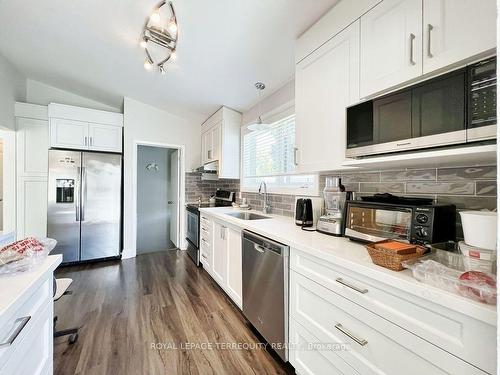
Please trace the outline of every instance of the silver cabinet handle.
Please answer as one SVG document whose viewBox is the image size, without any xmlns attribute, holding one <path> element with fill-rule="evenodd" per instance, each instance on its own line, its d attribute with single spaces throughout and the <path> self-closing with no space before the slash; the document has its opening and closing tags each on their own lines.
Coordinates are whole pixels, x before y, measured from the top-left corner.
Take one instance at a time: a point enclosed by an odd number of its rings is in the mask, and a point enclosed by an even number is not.
<svg viewBox="0 0 500 375">
<path fill-rule="evenodd" d="M 428 24 L 427 27 L 427 56 L 432 59 L 433 55 L 431 51 L 431 31 L 432 31 L 434 27 L 430 24 Z"/>
<path fill-rule="evenodd" d="M 207 154 L 209 155 L 207 155 L 209 160 L 212 159 L 211 154 L 211 149 L 210 151 L 209 149 Z"/>
<path fill-rule="evenodd" d="M 298 164 L 297 158 L 297 154 L 298 148 L 296 147 L 294 147 L 293 152 L 293 162 L 296 167 Z"/>
<path fill-rule="evenodd" d="M 207 259 L 207 256 L 203 253 L 202 252 L 202 257 L 205 259 Z"/>
<path fill-rule="evenodd" d="M 85 136 L 84 139 L 84 145 L 87 146 L 87 136 Z"/>
<path fill-rule="evenodd" d="M 259 252 L 262 253 L 266 252 L 265 251 L 265 249 L 261 246 L 257 244 L 254 244 L 254 249 Z"/>
<path fill-rule="evenodd" d="M 93 146 L 93 137 L 89 137 L 90 141 L 90 146 Z"/>
<path fill-rule="evenodd" d="M 362 289 L 353 285 L 348 283 L 341 278 L 340 277 L 335 279 L 335 281 L 343 285 L 360 293 L 364 294 L 368 293 L 368 290 L 366 289 Z"/>
<path fill-rule="evenodd" d="M 416 63 L 414 60 L 414 45 L 415 35 L 412 33 L 410 33 L 410 38 L 409 36 L 410 42 L 410 64 L 412 65 L 416 65 Z"/>
<path fill-rule="evenodd" d="M 368 344 L 368 341 L 357 337 L 345 329 L 342 325 L 342 324 L 339 323 L 335 325 L 335 328 L 353 340 L 361 346 L 364 346 Z"/>
<path fill-rule="evenodd" d="M 12 345 L 20 333 L 24 328 L 28 322 L 31 318 L 31 316 L 28 316 L 17 319 L 16 322 L 19 322 L 17 326 L 10 336 L 9 336 L 5 342 L 1 343 L 0 344 L 0 348 L 8 347 L 8 346 Z"/>
</svg>

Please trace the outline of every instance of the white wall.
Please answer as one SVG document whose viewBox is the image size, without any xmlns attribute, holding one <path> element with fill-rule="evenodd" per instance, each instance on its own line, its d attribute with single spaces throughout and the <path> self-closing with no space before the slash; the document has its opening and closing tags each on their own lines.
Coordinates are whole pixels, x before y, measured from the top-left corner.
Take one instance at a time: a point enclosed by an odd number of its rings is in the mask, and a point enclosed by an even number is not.
<svg viewBox="0 0 500 375">
<path fill-rule="evenodd" d="M 102 103 L 89 98 L 83 97 L 67 91 L 30 79 L 28 79 L 26 85 L 26 101 L 29 103 L 43 105 L 47 105 L 52 102 L 94 109 L 116 112 L 121 112 L 121 108 L 116 108 Z"/>
<path fill-rule="evenodd" d="M 296 81 L 292 80 L 280 88 L 272 94 L 262 100 L 262 112 L 264 115 L 269 113 L 286 104 L 288 104 L 295 99 L 295 82 Z M 260 114 L 259 102 L 257 104 L 248 110 L 243 113 L 242 120 L 242 125 L 245 125 L 255 121 Z"/>
<path fill-rule="evenodd" d="M 137 187 L 135 182 L 136 170 L 136 149 L 138 144 L 159 144 L 184 146 L 185 170 L 190 170 L 199 166 L 201 162 L 200 121 L 188 120 L 184 119 L 154 107 L 126 97 L 124 101 L 124 245 L 123 258 L 134 257 L 136 253 L 136 240 L 135 231 L 136 215 L 135 192 Z M 183 234 L 184 215 L 180 219 L 181 231 Z M 181 181 L 181 191 L 184 191 L 184 186 Z M 181 178 L 184 174 L 181 169 Z M 178 202 L 182 206 L 184 202 Z M 184 210 L 180 211 L 184 214 Z"/>
<path fill-rule="evenodd" d="M 0 54 L 0 127 L 11 129 L 15 129 L 14 103 L 17 101 L 26 101 L 26 78 L 7 60 Z"/>
</svg>

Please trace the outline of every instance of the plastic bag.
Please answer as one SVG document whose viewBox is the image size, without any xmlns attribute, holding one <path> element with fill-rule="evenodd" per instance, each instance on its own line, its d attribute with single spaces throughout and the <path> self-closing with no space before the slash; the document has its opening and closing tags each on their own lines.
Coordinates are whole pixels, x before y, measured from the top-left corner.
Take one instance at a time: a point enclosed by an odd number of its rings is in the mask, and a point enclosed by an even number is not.
<svg viewBox="0 0 500 375">
<path fill-rule="evenodd" d="M 48 238 L 35 238 L 31 237 L 23 240 L 12 243 L 0 249 L 0 275 L 10 275 L 28 271 L 41 262 L 46 258 L 52 249 L 56 246 L 57 242 L 56 240 Z"/>
</svg>

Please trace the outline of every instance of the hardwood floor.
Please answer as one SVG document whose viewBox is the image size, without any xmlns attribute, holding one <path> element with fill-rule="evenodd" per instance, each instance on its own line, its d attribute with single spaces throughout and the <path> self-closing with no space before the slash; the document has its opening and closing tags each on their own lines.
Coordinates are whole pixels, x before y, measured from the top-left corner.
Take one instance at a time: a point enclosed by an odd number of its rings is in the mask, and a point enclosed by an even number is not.
<svg viewBox="0 0 500 375">
<path fill-rule="evenodd" d="M 71 277 L 73 294 L 65 296 L 55 303 L 55 312 L 58 317 L 57 329 L 81 327 L 78 341 L 73 345 L 68 345 L 66 338 L 55 338 L 54 357 L 54 374 L 223 374 L 277 374 L 294 373 L 291 369 L 278 361 L 264 348 L 249 349 L 221 348 L 226 343 L 242 343 L 255 346 L 261 341 L 246 325 L 241 312 L 233 305 L 222 291 L 202 269 L 196 267 L 183 251 L 176 250 L 141 255 L 133 259 L 90 264 L 62 268 L 56 272 L 56 277 Z M 198 346 L 189 348 L 186 344 Z"/>
</svg>

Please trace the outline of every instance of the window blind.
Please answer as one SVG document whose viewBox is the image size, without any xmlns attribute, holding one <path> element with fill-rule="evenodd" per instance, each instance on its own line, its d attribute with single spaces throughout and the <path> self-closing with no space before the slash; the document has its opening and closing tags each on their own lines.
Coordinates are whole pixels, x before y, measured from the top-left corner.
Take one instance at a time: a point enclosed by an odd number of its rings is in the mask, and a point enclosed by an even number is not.
<svg viewBox="0 0 500 375">
<path fill-rule="evenodd" d="M 295 121 L 295 115 L 291 115 L 280 120 L 270 125 L 267 129 L 250 131 L 248 128 L 243 136 L 243 166 L 243 177 L 248 178 L 280 175 L 293 173 L 294 169 Z"/>
</svg>

